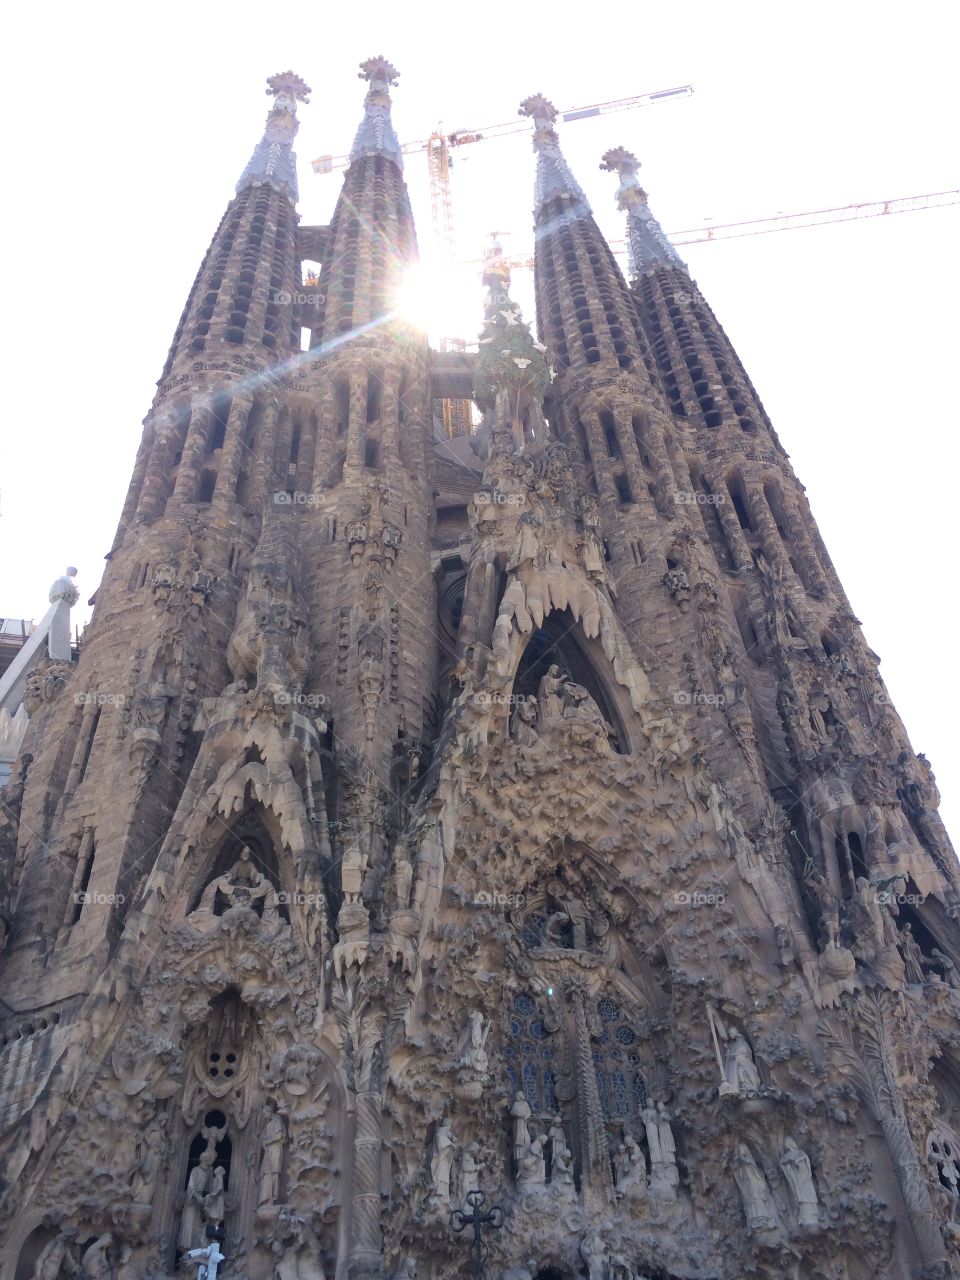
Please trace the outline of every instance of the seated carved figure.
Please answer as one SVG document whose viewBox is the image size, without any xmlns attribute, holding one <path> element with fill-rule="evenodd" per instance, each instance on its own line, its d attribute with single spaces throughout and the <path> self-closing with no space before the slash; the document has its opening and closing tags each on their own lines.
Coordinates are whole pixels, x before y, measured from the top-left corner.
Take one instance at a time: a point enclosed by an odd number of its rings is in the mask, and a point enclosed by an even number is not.
<svg viewBox="0 0 960 1280">
<path fill-rule="evenodd" d="M 226 873 L 213 879 L 204 890 L 196 911 L 214 915 L 222 915 L 225 911 L 239 907 L 248 908 L 265 920 L 276 918 L 275 896 L 271 882 L 254 864 L 251 850 L 244 845 L 239 859 Z"/>
</svg>

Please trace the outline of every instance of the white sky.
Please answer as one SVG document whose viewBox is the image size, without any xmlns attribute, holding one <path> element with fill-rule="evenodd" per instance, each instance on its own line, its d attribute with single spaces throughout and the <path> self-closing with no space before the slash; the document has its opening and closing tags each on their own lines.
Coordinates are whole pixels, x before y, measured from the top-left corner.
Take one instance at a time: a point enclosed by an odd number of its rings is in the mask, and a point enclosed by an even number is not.
<svg viewBox="0 0 960 1280">
<path fill-rule="evenodd" d="M 266 76 L 292 67 L 314 87 L 298 138 L 303 223 L 328 221 L 340 179 L 312 176 L 311 156 L 348 150 L 362 110 L 358 62 L 382 52 L 401 69 L 393 114 L 401 141 L 423 137 L 441 121 L 448 130 L 509 120 L 523 97 L 541 90 L 563 109 L 692 82 L 694 97 L 562 127 L 562 145 L 608 236 L 622 236 L 612 177 L 597 170 L 603 149 L 622 143 L 638 154 L 655 213 L 669 229 L 957 188 L 957 10 L 939 0 L 808 3 L 514 4 L 501 10 L 433 3 L 332 5 L 170 0 L 155 6 L 71 1 L 10 10 L 1 80 L 7 126 L 4 294 L 5 412 L 0 447 L 0 610 L 39 618 L 49 582 L 73 562 L 85 600 L 97 584 L 120 510 L 141 429 L 179 314 L 201 258 L 264 123 Z M 815 515 L 916 749 L 931 757 L 944 797 L 944 820 L 960 831 L 960 756 L 955 729 L 960 693 L 954 672 L 956 509 L 958 207 L 684 248 L 683 255 L 735 344 L 808 491 Z M 507 230 L 510 253 L 530 247 L 533 169 L 528 136 L 467 147 L 457 154 L 454 191 L 459 253 L 478 257 L 487 230 Z M 466 272 L 457 290 L 456 324 L 471 338 L 479 325 L 479 284 Z M 431 234 L 423 155 L 406 164 L 423 247 Z M 531 284 L 517 275 L 514 293 L 532 318 Z"/>
</svg>

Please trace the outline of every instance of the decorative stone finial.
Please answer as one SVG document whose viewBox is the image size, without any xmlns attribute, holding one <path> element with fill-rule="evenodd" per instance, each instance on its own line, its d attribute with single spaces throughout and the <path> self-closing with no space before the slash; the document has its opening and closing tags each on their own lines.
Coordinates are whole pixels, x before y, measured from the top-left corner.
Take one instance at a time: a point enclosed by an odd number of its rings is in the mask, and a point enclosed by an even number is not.
<svg viewBox="0 0 960 1280">
<path fill-rule="evenodd" d="M 600 166 L 601 170 L 618 173 L 620 180 L 620 186 L 617 193 L 618 207 L 625 210 L 638 199 L 645 201 L 647 197 L 637 178 L 637 172 L 641 166 L 635 155 L 621 146 L 604 152 Z"/>
<path fill-rule="evenodd" d="M 263 138 L 257 146 L 236 187 L 237 194 L 249 187 L 266 184 L 285 194 L 295 203 L 298 197 L 295 157 L 292 150 L 292 143 L 299 126 L 296 114 L 298 102 L 309 103 L 310 88 L 303 79 L 291 71 L 285 71 L 268 78 L 266 93 L 276 99 L 267 117 Z"/>
<path fill-rule="evenodd" d="M 77 569 L 70 565 L 66 570 L 65 575 L 59 578 L 52 584 L 49 594 L 49 601 L 53 603 L 62 599 L 71 607 L 77 603 L 80 594 L 79 590 L 73 581 L 77 574 Z"/>
<path fill-rule="evenodd" d="M 557 116 L 556 108 L 543 94 L 536 94 L 524 100 L 520 105 L 519 114 L 531 117 L 535 125 L 533 145 L 538 158 L 535 191 L 535 214 L 539 213 L 545 203 L 555 199 L 565 199 L 571 202 L 573 217 L 590 216 L 591 210 L 585 196 L 560 151 L 558 134 L 553 126 Z"/>
<path fill-rule="evenodd" d="M 687 272 L 687 268 L 650 211 L 647 194 L 636 176 L 641 164 L 631 152 L 621 146 L 605 151 L 600 164 L 601 170 L 618 173 L 620 180 L 617 196 L 618 207 L 627 214 L 627 238 L 630 274 L 637 275 L 649 269 L 657 262 L 663 262 Z"/>
<path fill-rule="evenodd" d="M 390 62 L 381 55 L 377 55 L 360 64 L 360 70 L 357 77 L 372 83 L 381 82 L 387 86 L 394 86 L 398 83 L 399 72 Z"/>
<path fill-rule="evenodd" d="M 311 89 L 301 77 L 291 71 L 287 71 L 268 77 L 266 94 L 277 99 L 275 106 L 296 112 L 296 102 L 309 103 L 309 96 Z"/>
<path fill-rule="evenodd" d="M 535 125 L 537 129 L 551 129 L 557 118 L 557 111 L 553 104 L 542 94 L 535 94 L 524 100 L 520 105 L 518 114 L 533 118 Z"/>
<path fill-rule="evenodd" d="M 378 55 L 360 64 L 359 79 L 368 81 L 370 86 L 365 99 L 365 112 L 350 154 L 351 164 L 365 156 L 382 156 L 393 161 L 402 171 L 403 165 L 401 148 L 392 124 L 390 113 L 391 108 L 390 87 L 398 82 L 399 74 L 398 70 L 383 56 Z"/>
</svg>

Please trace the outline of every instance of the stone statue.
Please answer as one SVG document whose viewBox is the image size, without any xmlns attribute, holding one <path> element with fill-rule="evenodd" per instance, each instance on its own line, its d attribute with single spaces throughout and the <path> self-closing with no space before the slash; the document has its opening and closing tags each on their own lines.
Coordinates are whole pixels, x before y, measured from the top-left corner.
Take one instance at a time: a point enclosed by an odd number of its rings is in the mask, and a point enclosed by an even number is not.
<svg viewBox="0 0 960 1280">
<path fill-rule="evenodd" d="M 751 1048 L 742 1034 L 734 1027 L 728 1033 L 724 1072 L 729 1092 L 735 1092 L 744 1098 L 752 1098 L 758 1096 L 763 1088 L 759 1073 L 756 1067 Z"/>
<path fill-rule="evenodd" d="M 222 1224 L 225 1212 L 225 1183 L 226 1171 L 224 1166 L 218 1164 L 213 1170 L 210 1180 L 208 1191 L 203 1198 L 203 1209 L 205 1222 L 213 1226 L 218 1226 Z"/>
<path fill-rule="evenodd" d="M 450 1203 L 450 1184 L 452 1168 L 456 1149 L 456 1141 L 448 1119 L 443 1119 L 439 1122 L 434 1136 L 431 1160 L 431 1176 L 433 1184 L 433 1200 L 442 1207 Z"/>
<path fill-rule="evenodd" d="M 651 1104 L 644 1108 L 641 1114 L 645 1127 L 651 1165 L 651 1191 L 665 1195 L 675 1194 L 679 1181 L 679 1175 L 676 1163 L 676 1148 L 669 1115 L 663 1102 L 658 1102 L 655 1108 Z"/>
<path fill-rule="evenodd" d="M 930 959 L 924 961 L 924 967 L 931 970 L 934 963 L 944 970 L 944 982 L 953 989 L 960 990 L 960 973 L 955 962 L 939 948 L 931 948 Z"/>
<path fill-rule="evenodd" d="M 550 942 L 555 945 L 562 945 L 556 934 L 557 927 L 568 924 L 571 930 L 573 950 L 588 950 L 587 929 L 590 918 L 587 905 L 559 880 L 552 880 L 547 887 L 547 892 L 554 901 L 557 908 L 547 921 L 545 927 L 545 933 Z"/>
<path fill-rule="evenodd" d="M 71 1276 L 77 1275 L 79 1271 L 77 1263 L 71 1251 L 76 1233 L 76 1228 L 67 1228 L 44 1246 L 36 1262 L 30 1280 L 60 1280 L 64 1272 Z"/>
<path fill-rule="evenodd" d="M 925 982 L 925 975 L 923 965 L 923 954 L 913 934 L 911 923 L 905 923 L 900 931 L 900 948 L 903 958 L 907 983 L 918 984 Z"/>
<path fill-rule="evenodd" d="M 517 1184 L 520 1189 L 530 1189 L 544 1186 L 546 1181 L 546 1166 L 543 1139 L 539 1137 L 534 1137 L 521 1156 L 518 1165 Z"/>
<path fill-rule="evenodd" d="M 251 850 L 244 845 L 238 860 L 225 874 L 215 878 L 204 891 L 197 909 L 215 913 L 219 898 L 226 901 L 226 908 L 243 907 L 254 909 L 257 904 L 263 904 L 272 887 L 268 879 L 255 867 Z"/>
<path fill-rule="evenodd" d="M 71 607 L 77 603 L 80 593 L 74 581 L 78 571 L 75 567 L 69 566 L 64 575 L 55 580 L 49 591 L 49 600 L 51 604 L 59 600 L 63 600 Z"/>
<path fill-rule="evenodd" d="M 410 1255 L 406 1255 L 401 1260 L 397 1268 L 391 1275 L 390 1280 L 416 1280 L 417 1262 L 415 1258 Z"/>
<path fill-rule="evenodd" d="M 401 842 L 396 845 L 394 853 L 393 880 L 394 906 L 399 910 L 405 910 L 409 907 L 410 896 L 413 880 L 413 867 L 408 856 L 406 846 Z"/>
<path fill-rule="evenodd" d="M 266 1104 L 266 1119 L 261 1140 L 262 1150 L 259 1179 L 258 1206 L 274 1205 L 280 1202 L 280 1181 L 282 1170 L 286 1135 L 283 1117 L 274 1101 L 269 1099 Z"/>
<path fill-rule="evenodd" d="M 273 1239 L 271 1250 L 277 1258 L 273 1273 L 273 1280 L 325 1280 L 320 1244 L 315 1234 L 304 1220 L 283 1214 L 280 1221 L 292 1225 L 292 1237 L 289 1232 L 281 1239 Z"/>
<path fill-rule="evenodd" d="M 192 1249 L 201 1243 L 204 1217 L 204 1197 L 210 1188 L 212 1167 L 215 1159 L 215 1149 L 210 1142 L 201 1154 L 198 1163 L 191 1171 L 188 1178 L 178 1240 L 178 1248 L 184 1251 Z"/>
<path fill-rule="evenodd" d="M 614 1159 L 617 1198 L 636 1199 L 644 1197 L 647 1191 L 647 1170 L 643 1151 L 632 1135 L 628 1133 L 624 1137 L 624 1141 L 619 1146 Z"/>
<path fill-rule="evenodd" d="M 799 1223 L 803 1227 L 816 1227 L 819 1223 L 819 1204 L 809 1158 L 792 1137 L 787 1136 L 784 1141 L 784 1149 L 780 1158 L 780 1166 L 797 1206 Z"/>
<path fill-rule="evenodd" d="M 588 1280 L 607 1280 L 607 1252 L 599 1233 L 595 1231 L 590 1231 L 583 1237 L 580 1248 L 581 1256 L 587 1267 L 588 1275 Z"/>
<path fill-rule="evenodd" d="M 541 731 L 548 722 L 562 717 L 563 711 L 563 702 L 560 690 L 566 678 L 558 665 L 552 664 L 542 678 L 538 687 L 537 702 L 539 713 L 539 727 Z"/>
<path fill-rule="evenodd" d="M 85 1251 L 81 1260 L 81 1273 L 85 1280 L 112 1280 L 115 1272 L 113 1254 L 114 1236 L 110 1231 L 100 1236 Z"/>
<path fill-rule="evenodd" d="M 466 1145 L 463 1150 L 461 1162 L 462 1182 L 462 1197 L 465 1201 L 468 1193 L 473 1190 L 479 1190 L 481 1166 L 479 1159 L 479 1144 L 474 1141 Z"/>
<path fill-rule="evenodd" d="M 532 747 L 540 740 L 536 728 L 538 717 L 538 706 L 536 698 L 531 696 L 518 702 L 513 716 L 511 728 L 513 738 L 519 747 Z"/>
<path fill-rule="evenodd" d="M 523 1090 L 518 1090 L 509 1114 L 514 1118 L 514 1155 L 518 1164 L 523 1153 L 530 1144 L 530 1134 L 528 1125 L 532 1112 Z"/>
<path fill-rule="evenodd" d="M 749 1234 L 777 1229 L 777 1218 L 772 1196 L 763 1171 L 759 1168 L 749 1148 L 740 1142 L 734 1164 L 734 1174 L 742 1199 Z"/>
<path fill-rule="evenodd" d="M 159 1121 L 154 1121 L 145 1130 L 138 1149 L 138 1159 L 130 1179 L 131 1196 L 135 1204 L 151 1204 L 165 1155 L 166 1143 L 165 1136 Z"/>
<path fill-rule="evenodd" d="M 488 1057 L 484 1047 L 491 1025 L 484 1022 L 483 1014 L 478 1010 L 472 1010 L 468 1016 L 467 1022 L 460 1036 L 456 1052 L 458 1066 L 469 1068 L 481 1074 L 485 1074 L 488 1066 Z"/>
<path fill-rule="evenodd" d="M 506 565 L 507 571 L 512 571 L 529 564 L 535 566 L 539 563 L 541 552 L 541 537 L 543 529 L 543 522 L 537 514 L 531 511 L 524 511 L 517 521 L 517 539 Z"/>
</svg>

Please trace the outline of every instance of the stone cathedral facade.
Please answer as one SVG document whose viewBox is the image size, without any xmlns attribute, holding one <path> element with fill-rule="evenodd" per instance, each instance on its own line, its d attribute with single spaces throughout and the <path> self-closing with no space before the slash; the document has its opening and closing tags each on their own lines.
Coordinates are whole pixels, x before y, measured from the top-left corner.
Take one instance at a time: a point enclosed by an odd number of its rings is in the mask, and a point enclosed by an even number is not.
<svg viewBox="0 0 960 1280">
<path fill-rule="evenodd" d="M 435 352 L 391 307 L 397 285 L 418 251 L 389 100 L 396 71 L 380 57 L 362 65 L 368 95 L 331 225 L 299 225 L 293 139 L 308 86 L 291 72 L 271 78 L 267 126 L 203 259 L 163 370 L 79 661 L 40 664 L 27 685 L 28 733 L 0 815 L 0 1277 L 5 1280 L 219 1276 L 232 1280 L 451 1280 L 484 1272 L 488 1280 L 900 1280 L 960 1275 L 960 881 L 930 769 L 896 716 L 784 451 L 728 338 L 652 215 L 628 151 L 603 156 L 628 226 L 632 279 L 623 276 L 561 151 L 549 101 L 526 99 L 536 155 L 536 337 L 510 296 L 509 268 L 495 245 L 485 260 L 486 307 L 476 355 Z M 472 434 L 449 439 L 436 426 L 441 398 L 474 399 L 483 419 Z"/>
</svg>

